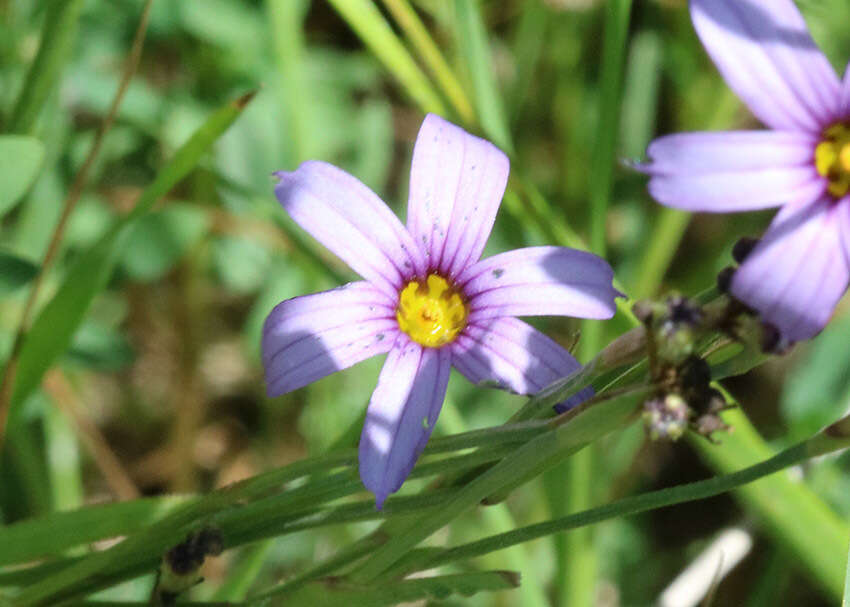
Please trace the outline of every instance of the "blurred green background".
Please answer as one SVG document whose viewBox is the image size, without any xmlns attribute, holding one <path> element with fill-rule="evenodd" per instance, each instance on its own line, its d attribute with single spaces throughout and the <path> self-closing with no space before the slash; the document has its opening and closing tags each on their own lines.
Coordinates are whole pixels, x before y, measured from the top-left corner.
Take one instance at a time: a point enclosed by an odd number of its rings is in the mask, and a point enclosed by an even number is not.
<svg viewBox="0 0 850 607">
<path fill-rule="evenodd" d="M 25 456 L 3 459 L 0 469 L 0 514 L 4 523 L 91 503 L 147 495 L 203 491 L 329 449 L 357 424 L 377 378 L 380 357 L 276 400 L 265 398 L 259 355 L 261 322 L 275 303 L 292 296 L 332 288 L 354 275 L 296 227 L 273 198 L 271 173 L 312 157 L 334 163 L 361 179 L 404 216 L 411 146 L 424 113 L 333 5 L 321 0 L 155 0 L 141 63 L 71 220 L 55 267 L 44 283 L 41 300 L 48 301 L 71 263 L 129 209 L 166 159 L 215 109 L 255 88 L 260 92 L 210 153 L 128 237 L 106 291 L 98 295 L 67 352 L 23 409 L 19 443 Z M 605 7 L 595 0 L 509 0 L 476 3 L 486 30 L 487 60 L 499 94 L 495 108 L 482 98 L 469 37 L 452 1 L 420 0 L 412 2 L 493 139 L 499 130 L 487 126 L 490 112 L 503 117 L 512 146 L 514 186 L 496 222 L 488 253 L 531 244 L 562 244 L 565 230 L 589 236 L 593 148 L 605 125 L 598 115 Z M 88 0 L 82 7 L 72 51 L 32 130 L 47 151 L 30 191 L 0 216 L 0 361 L 8 356 L 34 267 L 44 255 L 67 192 L 115 92 L 143 4 L 138 0 Z M 718 587 L 714 605 L 825 605 L 831 603 L 737 501 L 727 496 L 597 525 L 593 537 L 600 573 L 596 605 L 655 605 L 662 591 L 722 529 L 741 525 L 754 535 L 754 549 Z M 654 135 L 679 131 L 757 127 L 753 119 L 723 83 L 696 39 L 683 1 L 638 0 L 631 9 L 616 155 L 623 160 L 639 159 Z M 674 290 L 692 295 L 712 285 L 738 237 L 761 233 L 771 213 L 689 216 L 657 207 L 646 195 L 644 179 L 621 164 L 616 167 L 605 230 L 609 258 L 628 294 L 642 298 Z M 806 437 L 847 410 L 850 397 L 850 318 L 844 305 L 823 335 L 728 385 L 762 434 L 778 449 Z M 592 475 L 592 503 L 710 476 L 688 444 L 649 443 L 638 426 L 604 440 Z M 238 566 L 256 565 L 258 587 L 299 571 L 375 525 L 357 524 L 306 532 L 227 554 L 209 564 L 197 597 L 209 596 Z M 0 115 L 8 122 L 27 71 L 38 51 L 47 1 L 0 0 Z M 479 560 L 489 568 L 522 568 L 526 589 L 462 599 L 464 605 L 529 605 L 552 596 L 560 575 L 550 538 Z M 537 479 L 500 506 L 462 517 L 438 541 L 461 542 L 549 517 L 552 485 Z M 437 435 L 503 423 L 523 399 L 474 387 L 453 375 Z M 850 8 L 844 0 L 800 1 L 816 38 L 841 73 L 850 54 Z M 796 471 L 841 515 L 850 516 L 850 456 Z M 536 323 L 564 344 L 572 343 L 580 326 L 564 318 Z M 103 594 L 112 599 L 144 599 L 149 578 Z M 482 133 L 445 97 L 446 117 Z M 606 341 L 625 328 L 616 321 L 603 326 Z M 518 180 L 540 190 L 530 196 Z"/>
</svg>

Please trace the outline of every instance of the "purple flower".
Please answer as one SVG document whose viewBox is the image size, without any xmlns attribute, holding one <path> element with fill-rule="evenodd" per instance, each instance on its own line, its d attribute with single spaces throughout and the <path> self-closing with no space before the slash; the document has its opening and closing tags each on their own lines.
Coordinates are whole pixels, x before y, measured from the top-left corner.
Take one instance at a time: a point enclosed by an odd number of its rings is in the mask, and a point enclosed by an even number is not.
<svg viewBox="0 0 850 607">
<path fill-rule="evenodd" d="M 697 34 L 725 80 L 759 120 L 772 130 L 681 134 L 659 138 L 647 149 L 650 162 L 640 168 L 651 175 L 649 191 L 661 204 L 693 211 L 733 212 L 782 206 L 763 239 L 735 273 L 731 283 L 731 294 L 760 312 L 762 318 L 776 326 L 789 341 L 808 339 L 824 328 L 850 280 L 850 195 L 850 70 L 842 83 L 812 39 L 800 13 L 791 0 L 691 0 L 691 15 Z"/>
<path fill-rule="evenodd" d="M 531 247 L 479 260 L 495 219 L 509 173 L 509 160 L 499 149 L 432 114 L 426 117 L 413 149 L 407 228 L 372 191 L 344 171 L 323 162 L 308 161 L 292 173 L 278 172 L 277 198 L 292 218 L 364 279 L 326 292 L 289 299 L 276 306 L 265 322 L 262 346 L 268 393 L 272 396 L 284 394 L 378 354 L 388 353 L 369 406 L 359 446 L 360 476 L 366 487 L 375 494 L 378 507 L 401 486 L 428 440 L 443 403 L 451 365 L 473 382 L 488 382 L 520 394 L 531 394 L 580 367 L 567 350 L 514 316 L 564 315 L 601 319 L 614 315 L 614 298 L 620 295 L 612 286 L 613 271 L 605 261 L 589 253 L 558 247 Z"/>
</svg>

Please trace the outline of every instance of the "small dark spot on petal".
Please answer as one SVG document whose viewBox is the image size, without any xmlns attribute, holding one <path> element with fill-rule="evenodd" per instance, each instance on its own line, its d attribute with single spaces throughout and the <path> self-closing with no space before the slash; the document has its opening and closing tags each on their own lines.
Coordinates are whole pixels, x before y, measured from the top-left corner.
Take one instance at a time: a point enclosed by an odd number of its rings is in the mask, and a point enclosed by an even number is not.
<svg viewBox="0 0 850 607">
<path fill-rule="evenodd" d="M 500 268 L 499 268 L 492 270 L 492 276 L 496 279 L 498 279 L 504 274 L 505 270 Z"/>
<path fill-rule="evenodd" d="M 385 338 L 385 334 L 381 333 L 378 333 L 375 340 L 379 342 L 384 340 Z"/>
</svg>

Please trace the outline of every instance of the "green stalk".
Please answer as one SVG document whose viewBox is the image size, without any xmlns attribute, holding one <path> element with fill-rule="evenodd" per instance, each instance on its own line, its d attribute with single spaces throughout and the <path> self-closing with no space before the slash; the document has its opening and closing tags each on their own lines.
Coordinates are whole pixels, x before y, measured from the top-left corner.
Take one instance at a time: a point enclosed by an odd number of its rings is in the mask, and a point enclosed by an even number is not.
<svg viewBox="0 0 850 607">
<path fill-rule="evenodd" d="M 31 66 L 8 123 L 8 133 L 30 134 L 33 130 L 42 108 L 59 81 L 63 67 L 71 56 L 77 32 L 79 16 L 84 4 L 84 0 L 50 0 L 46 12 L 39 50 Z"/>
<path fill-rule="evenodd" d="M 456 33 L 458 44 L 465 59 L 468 73 L 472 81 L 477 113 L 484 131 L 488 138 L 509 155 L 514 155 L 514 147 L 493 68 L 487 34 L 478 0 L 455 0 Z"/>
<path fill-rule="evenodd" d="M 525 527 L 429 555 L 424 559 L 414 553 L 396 572 L 402 571 L 409 572 L 439 566 L 476 557 L 566 530 L 574 529 L 618 517 L 632 515 L 669 506 L 712 497 L 733 490 L 747 489 L 755 481 L 762 483 L 783 477 L 771 475 L 782 470 L 819 456 L 850 448 L 850 415 L 811 438 L 757 464 L 723 476 L 633 496 L 557 519 Z M 846 543 L 846 535 L 840 535 L 838 540 Z M 801 525 L 803 533 L 808 529 L 808 525 Z M 843 570 L 845 564 L 841 562 L 836 565 Z"/>
<path fill-rule="evenodd" d="M 425 111 L 445 115 L 446 108 L 430 82 L 415 62 L 371 0 L 327 0 L 400 83 L 407 94 Z"/>
<path fill-rule="evenodd" d="M 606 253 L 606 223 L 608 206 L 613 186 L 613 171 L 619 133 L 622 78 L 631 5 L 631 0 L 610 0 L 606 4 L 602 61 L 600 79 L 600 105 L 598 115 L 598 136 L 592 154 L 592 168 L 589 179 L 590 215 L 590 251 L 604 257 Z M 588 528 L 576 533 L 554 538 L 558 565 L 557 582 L 558 604 L 564 607 L 582 607 L 594 603 L 597 573 L 596 553 L 592 530 Z M 550 503 L 552 514 L 556 516 L 589 508 L 593 502 L 594 452 L 592 446 L 569 459 L 563 467 L 563 480 L 550 473 L 547 480 L 554 498 Z M 602 344 L 602 323 L 590 319 L 582 324 L 581 360 L 588 360 L 598 352 Z"/>
<path fill-rule="evenodd" d="M 408 0 L 383 0 L 384 4 L 392 15 L 397 23 L 418 53 L 421 59 L 432 73 L 443 92 L 463 122 L 470 125 L 476 122 L 474 110 L 465 92 L 431 36 Z"/>
</svg>

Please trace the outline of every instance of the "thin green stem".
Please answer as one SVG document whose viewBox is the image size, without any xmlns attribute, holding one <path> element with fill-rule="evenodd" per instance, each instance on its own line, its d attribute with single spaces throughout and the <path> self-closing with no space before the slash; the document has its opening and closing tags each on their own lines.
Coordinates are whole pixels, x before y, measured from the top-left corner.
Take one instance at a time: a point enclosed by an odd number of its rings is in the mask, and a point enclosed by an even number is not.
<svg viewBox="0 0 850 607">
<path fill-rule="evenodd" d="M 327 0 L 401 84 L 406 93 L 426 112 L 445 114 L 446 108 L 430 82 L 415 62 L 371 0 Z"/>
<path fill-rule="evenodd" d="M 419 562 L 409 561 L 404 568 L 407 573 L 476 557 L 556 533 L 589 525 L 613 518 L 632 515 L 678 504 L 703 499 L 731 491 L 817 456 L 845 449 L 850 447 L 850 435 L 832 436 L 822 433 L 753 466 L 722 476 L 630 497 L 553 520 L 525 527 L 445 550 Z"/>
<path fill-rule="evenodd" d="M 435 42 L 411 5 L 408 0 L 383 0 L 384 4 L 412 44 L 425 64 L 431 72 L 447 98 L 463 122 L 469 125 L 476 124 L 476 118 L 474 110 L 463 88 Z"/>
<path fill-rule="evenodd" d="M 79 16 L 84 4 L 84 0 L 52 0 L 48 4 L 38 53 L 30 68 L 8 123 L 8 132 L 26 134 L 31 133 L 45 103 L 58 82 L 65 63 L 70 59 L 78 27 Z"/>
</svg>

